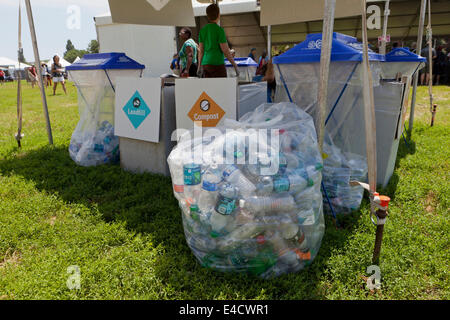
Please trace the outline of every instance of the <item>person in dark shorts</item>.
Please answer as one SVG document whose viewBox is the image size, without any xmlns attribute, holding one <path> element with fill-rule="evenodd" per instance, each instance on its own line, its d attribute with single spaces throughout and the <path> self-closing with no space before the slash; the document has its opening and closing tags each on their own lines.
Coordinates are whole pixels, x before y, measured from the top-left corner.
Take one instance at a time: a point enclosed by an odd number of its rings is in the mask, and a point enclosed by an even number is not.
<svg viewBox="0 0 450 320">
<path fill-rule="evenodd" d="M 198 76 L 208 78 L 227 77 L 227 73 L 224 60 L 225 56 L 235 69 L 237 77 L 239 74 L 238 68 L 230 51 L 226 38 L 225 31 L 217 23 L 220 18 L 220 11 L 218 5 L 214 4 L 210 4 L 206 10 L 207 16 L 209 23 L 200 30 L 199 37 L 199 67 Z"/>
<path fill-rule="evenodd" d="M 420 54 L 421 56 L 426 58 L 427 60 L 425 66 L 426 67 L 421 70 L 422 72 L 420 78 L 420 84 L 423 85 L 428 85 L 430 80 L 430 62 L 432 67 L 436 57 L 436 52 L 434 48 L 432 48 L 432 61 L 429 60 L 429 47 L 427 43 L 426 43 L 425 47 L 422 49 Z"/>
<path fill-rule="evenodd" d="M 437 50 L 437 56 L 434 62 L 433 69 L 434 76 L 436 80 L 434 85 L 439 85 L 440 83 L 441 77 L 444 78 L 444 84 L 445 82 L 445 78 L 446 66 L 447 58 L 444 52 L 443 51 L 443 47 L 439 46 Z"/>
<path fill-rule="evenodd" d="M 179 61 L 180 67 L 180 77 L 197 77 L 197 56 L 198 46 L 196 42 L 192 38 L 192 32 L 190 28 L 184 27 L 180 31 L 179 35 L 183 42 L 182 48 L 179 53 L 180 63 Z"/>
</svg>

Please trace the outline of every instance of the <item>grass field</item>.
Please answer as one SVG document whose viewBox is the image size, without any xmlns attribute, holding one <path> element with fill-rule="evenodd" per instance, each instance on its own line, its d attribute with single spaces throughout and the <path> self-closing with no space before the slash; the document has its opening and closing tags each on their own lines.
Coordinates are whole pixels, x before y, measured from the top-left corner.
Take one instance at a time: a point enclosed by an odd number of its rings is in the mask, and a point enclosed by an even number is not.
<svg viewBox="0 0 450 320">
<path fill-rule="evenodd" d="M 170 179 L 161 176 L 148 174 L 137 175 L 125 172 L 116 164 L 87 168 L 78 166 L 69 158 L 68 149 L 71 135 L 78 121 L 76 89 L 68 84 L 69 96 L 59 93 L 48 98 L 55 146 L 48 147 L 44 118 L 38 90 L 24 84 L 23 149 L 18 151 L 14 135 L 16 131 L 16 88 L 11 84 L 0 86 L 0 299 L 449 299 L 450 225 L 449 215 L 450 183 L 449 145 L 450 133 L 450 87 L 435 87 L 435 100 L 439 107 L 434 127 L 430 127 L 426 88 L 419 87 L 416 121 L 408 146 L 401 142 L 394 175 L 384 193 L 391 197 L 390 214 L 386 225 L 381 256 L 381 290 L 367 291 L 363 277 L 371 261 L 375 230 L 369 218 L 368 201 L 364 200 L 361 210 L 347 217 L 339 217 L 343 229 L 336 229 L 329 216 L 322 246 L 313 264 L 301 272 L 266 281 L 241 275 L 219 273 L 202 267 L 197 263 L 185 242 L 179 209 L 172 193 Z M 81 271 L 81 290 L 69 290 L 65 284 L 68 278 L 67 267 L 78 265 Z"/>
</svg>

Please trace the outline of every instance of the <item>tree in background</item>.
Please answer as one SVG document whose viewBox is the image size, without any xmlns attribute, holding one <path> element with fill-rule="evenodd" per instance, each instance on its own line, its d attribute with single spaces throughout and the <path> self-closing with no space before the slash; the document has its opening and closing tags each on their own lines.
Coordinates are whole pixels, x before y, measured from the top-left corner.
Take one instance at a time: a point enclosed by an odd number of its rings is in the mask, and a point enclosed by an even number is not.
<svg viewBox="0 0 450 320">
<path fill-rule="evenodd" d="M 66 51 L 64 54 L 64 59 L 71 63 L 73 63 L 77 56 L 81 58 L 86 54 L 91 53 L 98 53 L 99 51 L 99 45 L 97 40 L 91 40 L 86 50 L 80 50 L 76 49 L 70 39 L 67 42 L 66 47 Z"/>
<path fill-rule="evenodd" d="M 97 40 L 91 40 L 91 41 L 88 46 L 88 49 L 86 49 L 90 52 L 88 53 L 99 53 L 99 44 Z"/>
</svg>

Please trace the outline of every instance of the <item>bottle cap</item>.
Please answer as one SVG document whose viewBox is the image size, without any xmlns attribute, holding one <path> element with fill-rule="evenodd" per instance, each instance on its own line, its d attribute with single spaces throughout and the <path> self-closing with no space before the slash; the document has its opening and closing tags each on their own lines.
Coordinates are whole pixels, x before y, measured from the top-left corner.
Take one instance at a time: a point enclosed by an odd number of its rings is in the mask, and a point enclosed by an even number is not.
<svg viewBox="0 0 450 320">
<path fill-rule="evenodd" d="M 380 205 L 383 207 L 388 207 L 389 203 L 391 199 L 387 196 L 381 195 L 380 197 L 379 195 L 380 201 Z"/>
<path fill-rule="evenodd" d="M 264 235 L 260 235 L 255 239 L 257 239 L 257 243 L 259 244 L 263 244 L 265 243 L 265 239 Z"/>
</svg>

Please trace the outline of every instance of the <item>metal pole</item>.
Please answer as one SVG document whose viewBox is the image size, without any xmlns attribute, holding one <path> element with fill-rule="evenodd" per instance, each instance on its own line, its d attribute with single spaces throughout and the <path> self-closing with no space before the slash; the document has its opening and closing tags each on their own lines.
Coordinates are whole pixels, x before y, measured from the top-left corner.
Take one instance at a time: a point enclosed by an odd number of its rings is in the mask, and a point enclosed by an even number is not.
<svg viewBox="0 0 450 320">
<path fill-rule="evenodd" d="M 389 7 L 390 1 L 391 0 L 386 0 L 384 15 L 383 35 L 383 39 L 382 40 L 380 50 L 380 54 L 386 55 L 386 38 L 387 34 L 388 20 L 390 13 Z"/>
<path fill-rule="evenodd" d="M 327 97 L 329 73 L 329 68 L 330 64 L 333 34 L 336 0 L 325 0 L 322 39 L 320 65 L 320 75 L 318 93 L 318 101 L 319 115 L 317 118 L 316 126 L 318 139 L 321 152 L 323 151 L 324 125 L 327 108 Z"/>
<path fill-rule="evenodd" d="M 427 34 L 428 48 L 429 58 L 428 56 L 429 64 L 429 72 L 430 78 L 428 86 L 429 88 L 430 110 L 430 112 L 433 112 L 433 93 L 432 89 L 433 83 L 433 48 L 431 20 L 431 4 L 430 0 L 428 0 L 428 17 Z"/>
<path fill-rule="evenodd" d="M 271 33 L 271 25 L 268 25 L 267 28 L 267 54 L 268 60 L 270 60 L 272 56 L 271 55 L 272 44 Z"/>
<path fill-rule="evenodd" d="M 376 130 L 373 86 L 373 82 L 368 53 L 367 17 L 366 14 L 366 0 L 363 0 L 362 25 L 363 51 L 363 62 L 362 66 L 363 70 L 363 83 L 364 111 L 366 150 L 367 154 L 368 172 L 368 178 L 370 189 L 370 196 L 376 191 L 377 167 L 376 144 Z"/>
<path fill-rule="evenodd" d="M 420 16 L 418 34 L 416 50 L 416 54 L 420 55 L 420 54 L 422 47 L 423 31 L 425 18 L 426 6 L 426 0 L 421 0 L 421 3 Z M 412 100 L 411 104 L 409 124 L 409 131 L 411 132 L 413 128 L 414 116 L 415 107 L 416 99 L 416 95 L 419 75 L 417 71 L 415 75 L 414 74 L 413 85 Z"/>
<path fill-rule="evenodd" d="M 21 2 L 19 1 L 18 24 L 18 60 L 19 66 L 17 74 L 18 76 L 17 85 L 18 83 L 17 90 L 17 114 L 18 126 L 18 130 L 15 136 L 18 144 L 18 148 L 21 148 L 21 140 L 23 136 L 22 131 L 22 101 L 21 78 L 21 71 L 20 73 L 21 62 L 23 59 L 23 52 L 21 36 L 22 35 L 21 10 Z"/>
<path fill-rule="evenodd" d="M 53 144 L 53 140 L 51 126 L 49 117 L 46 97 L 42 74 L 42 70 L 40 66 L 40 60 L 37 42 L 34 23 L 33 18 L 31 5 L 29 0 L 25 0 L 26 7 L 31 36 L 32 40 L 33 47 L 35 60 L 35 64 L 37 71 L 40 90 L 43 106 L 44 115 L 46 120 L 46 124 L 48 136 L 49 144 L 51 145 Z"/>
</svg>

